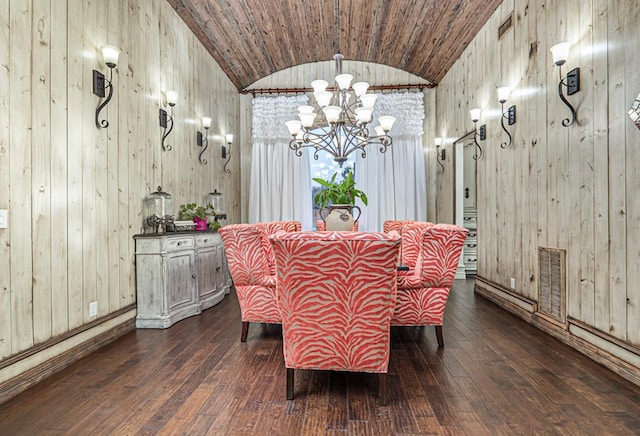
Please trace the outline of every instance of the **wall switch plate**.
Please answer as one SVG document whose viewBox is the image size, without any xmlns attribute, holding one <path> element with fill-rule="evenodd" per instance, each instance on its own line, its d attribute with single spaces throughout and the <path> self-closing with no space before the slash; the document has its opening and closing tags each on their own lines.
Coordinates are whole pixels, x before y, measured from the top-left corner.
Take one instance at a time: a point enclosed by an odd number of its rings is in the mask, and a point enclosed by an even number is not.
<svg viewBox="0 0 640 436">
<path fill-rule="evenodd" d="M 510 281 L 510 288 L 514 290 L 515 290 L 516 286 L 516 283 L 515 278 L 511 278 Z"/>
<path fill-rule="evenodd" d="M 0 210 L 0 229 L 3 229 L 8 227 L 8 210 Z"/>
<path fill-rule="evenodd" d="M 89 303 L 89 316 L 92 317 L 97 316 L 97 303 L 96 301 Z"/>
</svg>

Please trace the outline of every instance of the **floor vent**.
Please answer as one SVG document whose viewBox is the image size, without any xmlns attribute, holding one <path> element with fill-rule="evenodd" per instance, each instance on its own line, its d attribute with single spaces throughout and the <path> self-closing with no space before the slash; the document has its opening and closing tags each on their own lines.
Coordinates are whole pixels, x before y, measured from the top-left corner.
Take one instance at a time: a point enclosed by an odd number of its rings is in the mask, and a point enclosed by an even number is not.
<svg viewBox="0 0 640 436">
<path fill-rule="evenodd" d="M 540 273 L 539 288 L 538 311 L 542 314 L 561 323 L 566 323 L 566 277 L 565 250 L 543 247 L 539 247 L 539 269 Z"/>
</svg>

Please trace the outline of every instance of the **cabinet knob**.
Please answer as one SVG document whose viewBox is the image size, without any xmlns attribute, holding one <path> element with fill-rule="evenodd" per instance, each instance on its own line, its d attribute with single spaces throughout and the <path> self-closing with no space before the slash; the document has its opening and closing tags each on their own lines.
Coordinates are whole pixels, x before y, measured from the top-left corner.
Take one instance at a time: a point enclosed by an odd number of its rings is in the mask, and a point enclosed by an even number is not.
<svg viewBox="0 0 640 436">
<path fill-rule="evenodd" d="M 219 272 L 220 270 L 220 266 L 217 266 L 216 268 L 216 272 Z"/>
<path fill-rule="evenodd" d="M 179 246 L 183 243 L 179 241 L 178 243 L 177 241 L 177 246 Z"/>
<path fill-rule="evenodd" d="M 207 243 L 208 241 L 208 239 L 204 239 L 204 243 Z"/>
<path fill-rule="evenodd" d="M 194 278 L 196 278 L 196 274 L 192 274 L 192 278 L 196 279 Z"/>
</svg>

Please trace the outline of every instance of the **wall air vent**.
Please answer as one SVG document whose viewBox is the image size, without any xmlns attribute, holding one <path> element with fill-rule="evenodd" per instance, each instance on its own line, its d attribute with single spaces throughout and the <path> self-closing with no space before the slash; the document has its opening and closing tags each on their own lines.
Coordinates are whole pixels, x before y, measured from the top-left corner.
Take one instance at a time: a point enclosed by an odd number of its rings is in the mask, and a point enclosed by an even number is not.
<svg viewBox="0 0 640 436">
<path fill-rule="evenodd" d="M 566 254 L 565 250 L 543 247 L 539 247 L 539 268 L 540 274 L 539 287 L 538 310 L 539 314 L 561 323 L 566 324 Z"/>
<path fill-rule="evenodd" d="M 511 29 L 513 21 L 512 19 L 513 15 L 513 11 L 503 22 L 499 27 L 498 30 L 498 39 L 500 39 L 506 34 L 509 29 Z"/>
</svg>

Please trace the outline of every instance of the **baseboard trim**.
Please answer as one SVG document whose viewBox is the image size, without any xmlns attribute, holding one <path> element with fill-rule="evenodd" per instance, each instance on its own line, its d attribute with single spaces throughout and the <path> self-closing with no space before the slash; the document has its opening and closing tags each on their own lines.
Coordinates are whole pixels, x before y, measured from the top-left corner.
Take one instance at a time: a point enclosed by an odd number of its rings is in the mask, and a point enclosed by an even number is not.
<svg viewBox="0 0 640 436">
<path fill-rule="evenodd" d="M 476 276 L 476 282 L 474 292 L 513 312 L 517 312 L 524 318 L 537 311 L 537 302 L 515 293 L 499 285 L 480 276 Z"/>
<path fill-rule="evenodd" d="M 481 277 L 476 277 L 474 292 L 515 315 L 566 344 L 634 384 L 640 386 L 640 349 L 625 343 L 578 320 L 568 318 L 566 325 L 549 319 L 536 313 L 537 303 L 523 296 L 519 296 L 495 283 Z"/>
<path fill-rule="evenodd" d="M 20 354 L 23 359 L 18 359 L 13 355 L 10 362 L 3 362 L 3 366 L 0 370 L 0 377 L 5 378 L 5 381 L 0 382 L 0 405 L 6 401 L 79 360 L 129 332 L 135 330 L 135 321 L 136 311 L 135 306 L 125 312 L 119 311 L 93 322 L 90 327 L 84 326 L 66 334 L 62 340 L 57 338 L 35 347 Z M 56 352 L 55 348 L 63 351 L 51 357 L 48 356 Z"/>
</svg>

